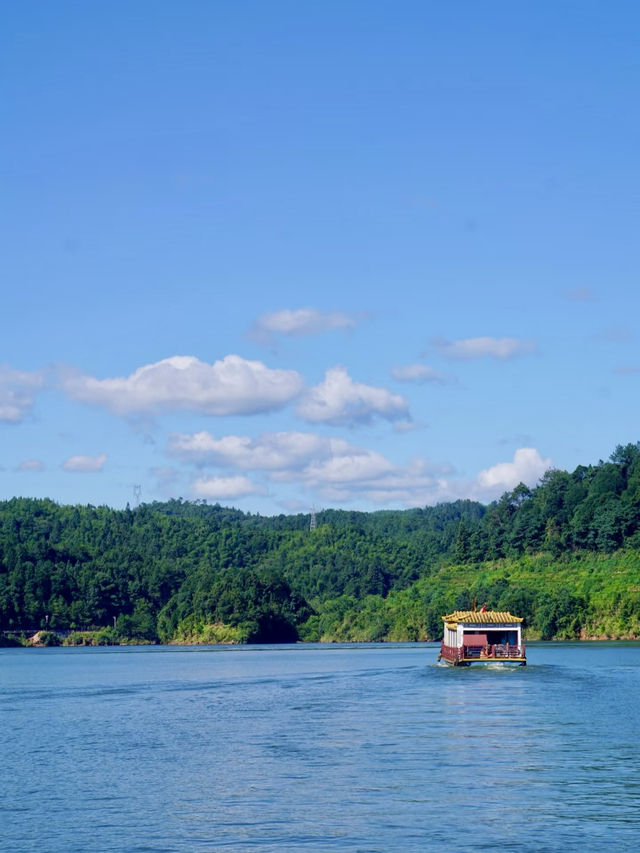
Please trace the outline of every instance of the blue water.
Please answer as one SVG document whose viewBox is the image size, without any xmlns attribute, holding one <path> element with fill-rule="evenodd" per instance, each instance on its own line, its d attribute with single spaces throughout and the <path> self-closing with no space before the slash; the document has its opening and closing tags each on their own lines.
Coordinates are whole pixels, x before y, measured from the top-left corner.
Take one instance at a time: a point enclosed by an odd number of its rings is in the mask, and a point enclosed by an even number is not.
<svg viewBox="0 0 640 853">
<path fill-rule="evenodd" d="M 0 849 L 14 853 L 120 851 L 443 851 L 636 851 L 640 849 L 640 644 L 529 645 L 527 668 L 462 670 L 437 666 L 435 645 L 233 647 L 0 650 Z"/>
</svg>

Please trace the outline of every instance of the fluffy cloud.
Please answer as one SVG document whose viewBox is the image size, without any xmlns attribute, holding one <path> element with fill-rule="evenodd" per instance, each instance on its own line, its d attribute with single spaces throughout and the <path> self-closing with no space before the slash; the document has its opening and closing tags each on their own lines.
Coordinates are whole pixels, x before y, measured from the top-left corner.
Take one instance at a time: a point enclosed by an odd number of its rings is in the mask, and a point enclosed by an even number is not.
<svg viewBox="0 0 640 853">
<path fill-rule="evenodd" d="M 344 493 L 344 489 L 361 489 L 378 482 L 381 476 L 389 477 L 398 472 L 396 466 L 379 453 L 358 447 L 340 438 L 328 438 L 310 433 L 286 432 L 263 435 L 256 439 L 230 435 L 217 439 L 209 433 L 202 432 L 191 435 L 174 434 L 170 437 L 168 450 L 171 454 L 194 464 L 236 468 L 240 470 L 266 472 L 272 482 L 299 482 L 307 488 L 319 488 L 326 494 Z"/>
<path fill-rule="evenodd" d="M 101 472 L 107 459 L 107 455 L 103 453 L 95 457 L 80 455 L 73 456 L 68 459 L 62 464 L 62 468 L 66 471 L 84 473 Z"/>
<path fill-rule="evenodd" d="M 220 361 L 209 364 L 189 356 L 176 356 L 139 368 L 129 376 L 101 380 L 68 372 L 62 379 L 62 387 L 69 396 L 84 403 L 101 405 L 118 415 L 153 414 L 180 409 L 195 411 L 210 415 L 252 415 L 280 408 L 299 394 L 303 386 L 302 378 L 296 371 L 268 369 L 262 362 L 246 360 L 236 355 L 229 355 Z"/>
<path fill-rule="evenodd" d="M 394 475 L 397 469 L 389 460 L 377 452 L 358 448 L 351 448 L 345 452 L 333 455 L 330 459 L 316 461 L 307 466 L 302 473 L 302 477 L 305 483 L 311 486 L 346 488 L 356 485 L 360 488 L 369 488 L 381 479 Z"/>
<path fill-rule="evenodd" d="M 422 384 L 429 382 L 445 383 L 446 377 L 441 373 L 426 365 L 415 363 L 401 366 L 397 366 L 392 369 L 392 376 L 398 381 Z"/>
<path fill-rule="evenodd" d="M 189 435 L 175 434 L 170 437 L 169 452 L 187 462 L 199 465 L 211 465 L 265 473 L 272 482 L 295 482 L 329 500 L 348 501 L 361 497 L 380 503 L 394 501 L 408 504 L 426 503 L 438 484 L 424 462 L 416 461 L 405 468 L 394 464 L 380 453 L 356 446 L 340 438 L 328 438 L 310 433 L 286 432 L 263 435 L 256 439 L 230 435 L 218 439 L 205 431 Z M 260 492 L 245 476 L 203 478 L 196 481 L 193 488 L 197 496 L 223 498 L 222 490 L 227 487 L 234 497 Z"/>
<path fill-rule="evenodd" d="M 482 471 L 472 480 L 456 479 L 447 466 L 435 467 L 418 458 L 405 466 L 394 465 L 378 454 L 365 452 L 359 457 L 338 459 L 311 466 L 302 473 L 305 484 L 317 488 L 323 497 L 336 501 L 347 501 L 363 498 L 382 505 L 398 503 L 408 506 L 432 505 L 436 503 L 468 498 L 485 502 L 495 499 L 521 482 L 533 487 L 545 471 L 553 465 L 551 459 L 543 459 L 535 448 L 522 448 L 516 451 L 512 462 L 504 462 Z"/>
<path fill-rule="evenodd" d="M 385 389 L 354 382 L 349 376 L 345 368 L 339 366 L 330 369 L 326 372 L 324 381 L 309 391 L 297 407 L 298 414 L 306 420 L 313 423 L 325 423 L 338 426 L 345 425 L 368 424 L 378 417 L 391 421 L 408 419 L 409 407 L 404 397 L 391 393 Z"/>
<path fill-rule="evenodd" d="M 192 484 L 192 492 L 197 496 L 221 500 L 266 493 L 266 489 L 257 485 L 245 476 L 247 472 L 255 472 L 267 482 L 298 484 L 306 492 L 331 502 L 342 503 L 365 500 L 381 505 L 422 506 L 465 497 L 486 502 L 494 499 L 522 482 L 532 487 L 552 464 L 552 460 L 543 458 L 535 448 L 519 448 L 510 462 L 502 462 L 483 470 L 473 479 L 457 478 L 449 465 L 436 466 L 418 458 L 400 466 L 378 452 L 355 445 L 341 438 L 329 438 L 312 433 L 286 432 L 264 434 L 256 438 L 231 435 L 218 438 L 205 431 L 192 434 L 174 434 L 169 438 L 168 452 L 183 462 L 196 465 L 235 469 L 238 475 L 201 477 Z"/>
<path fill-rule="evenodd" d="M 482 471 L 478 474 L 477 481 L 480 489 L 496 494 L 512 489 L 521 482 L 532 487 L 546 471 L 552 466 L 551 458 L 543 459 L 536 448 L 521 448 L 515 451 L 513 462 L 503 462 Z"/>
<path fill-rule="evenodd" d="M 378 452 L 357 449 L 353 452 L 310 465 L 301 473 L 301 478 L 306 487 L 316 490 L 323 498 L 337 502 L 349 502 L 353 500 L 364 499 L 380 505 L 400 504 L 406 506 L 414 506 L 438 503 L 446 492 L 446 483 L 442 478 L 446 469 L 439 470 L 429 465 L 423 460 L 414 460 L 405 466 L 396 465 Z"/>
<path fill-rule="evenodd" d="M 258 494 L 264 494 L 265 490 L 253 483 L 247 477 L 241 476 L 224 477 L 215 476 L 199 478 L 191 484 L 191 490 L 194 496 L 218 500 L 228 500 Z"/>
<path fill-rule="evenodd" d="M 369 450 L 356 449 L 356 452 L 346 453 L 326 461 L 310 465 L 302 472 L 305 485 L 318 490 L 323 497 L 333 501 L 348 501 L 363 498 L 381 505 L 399 503 L 405 506 L 416 506 L 437 503 L 442 497 L 443 476 L 448 469 L 431 467 L 424 459 L 414 459 L 407 465 L 396 465 L 379 453 Z"/>
<path fill-rule="evenodd" d="M 260 343 L 270 343 L 276 334 L 288 336 L 308 336 L 335 329 L 346 329 L 355 326 L 355 320 L 340 312 L 322 312 L 311 308 L 295 309 L 262 314 L 256 321 L 250 333 L 253 338 Z"/>
<path fill-rule="evenodd" d="M 170 454 L 196 464 L 212 464 L 225 467 L 232 466 L 244 470 L 278 470 L 299 469 L 314 459 L 326 459 L 349 448 L 348 442 L 338 439 L 333 439 L 296 431 L 266 434 L 254 439 L 244 436 L 229 435 L 218 439 L 205 430 L 194 434 L 184 434 L 174 433 L 169 437 L 168 450 Z"/>
<path fill-rule="evenodd" d="M 44 385 L 44 377 L 42 372 L 29 372 L 15 370 L 6 365 L 0 365 L 0 421 L 11 423 L 20 423 L 32 407 L 34 402 L 36 393 Z"/>
<path fill-rule="evenodd" d="M 479 337 L 453 341 L 449 341 L 442 339 L 434 339 L 432 343 L 442 356 L 449 359 L 462 360 L 468 360 L 491 357 L 501 360 L 505 360 L 535 351 L 536 347 L 535 342 L 508 337 L 497 338 L 491 337 Z"/>
</svg>

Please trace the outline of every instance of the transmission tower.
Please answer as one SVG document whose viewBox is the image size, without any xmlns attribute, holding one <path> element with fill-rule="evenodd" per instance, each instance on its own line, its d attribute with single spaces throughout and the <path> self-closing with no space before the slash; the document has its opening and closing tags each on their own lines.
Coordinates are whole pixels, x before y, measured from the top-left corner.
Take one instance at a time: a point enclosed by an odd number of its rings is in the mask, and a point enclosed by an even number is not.
<svg viewBox="0 0 640 853">
<path fill-rule="evenodd" d="M 315 530 L 317 526 L 316 513 L 315 508 L 313 507 L 311 508 L 310 521 L 310 531 L 311 531 Z"/>
<path fill-rule="evenodd" d="M 138 507 L 140 503 L 142 492 L 142 487 L 139 483 L 133 486 L 133 493 L 136 507 Z"/>
</svg>

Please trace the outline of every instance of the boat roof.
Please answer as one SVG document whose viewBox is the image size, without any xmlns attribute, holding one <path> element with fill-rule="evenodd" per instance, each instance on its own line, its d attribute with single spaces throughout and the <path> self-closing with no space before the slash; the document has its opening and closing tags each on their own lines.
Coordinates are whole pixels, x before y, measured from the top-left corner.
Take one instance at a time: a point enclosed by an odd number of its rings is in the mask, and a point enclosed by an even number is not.
<svg viewBox="0 0 640 853">
<path fill-rule="evenodd" d="M 464 611 L 455 611 L 448 615 L 442 616 L 443 622 L 454 623 L 489 624 L 520 623 L 524 620 L 513 615 L 507 611 L 471 610 Z"/>
</svg>

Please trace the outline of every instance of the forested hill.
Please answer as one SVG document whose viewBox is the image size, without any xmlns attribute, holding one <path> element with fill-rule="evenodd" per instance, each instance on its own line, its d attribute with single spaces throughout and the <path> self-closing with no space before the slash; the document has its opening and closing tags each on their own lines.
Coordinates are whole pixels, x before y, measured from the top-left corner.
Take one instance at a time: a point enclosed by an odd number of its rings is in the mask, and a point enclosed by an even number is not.
<svg viewBox="0 0 640 853">
<path fill-rule="evenodd" d="M 488 507 L 467 500 L 427 508 L 369 513 L 329 510 L 317 513 L 317 529 L 309 530 L 309 515 L 265 517 L 202 502 L 169 501 L 120 510 L 89 506 L 61 506 L 51 501 L 17 498 L 0 504 L 0 630 L 46 626 L 61 629 L 104 628 L 101 639 L 278 641 L 332 639 L 419 639 L 439 635 L 441 613 L 478 601 L 523 615 L 530 635 L 547 637 L 589 635 L 634 636 L 640 634 L 640 443 L 618 446 L 608 461 L 567 471 L 550 470 L 533 490 L 521 484 Z"/>
</svg>

